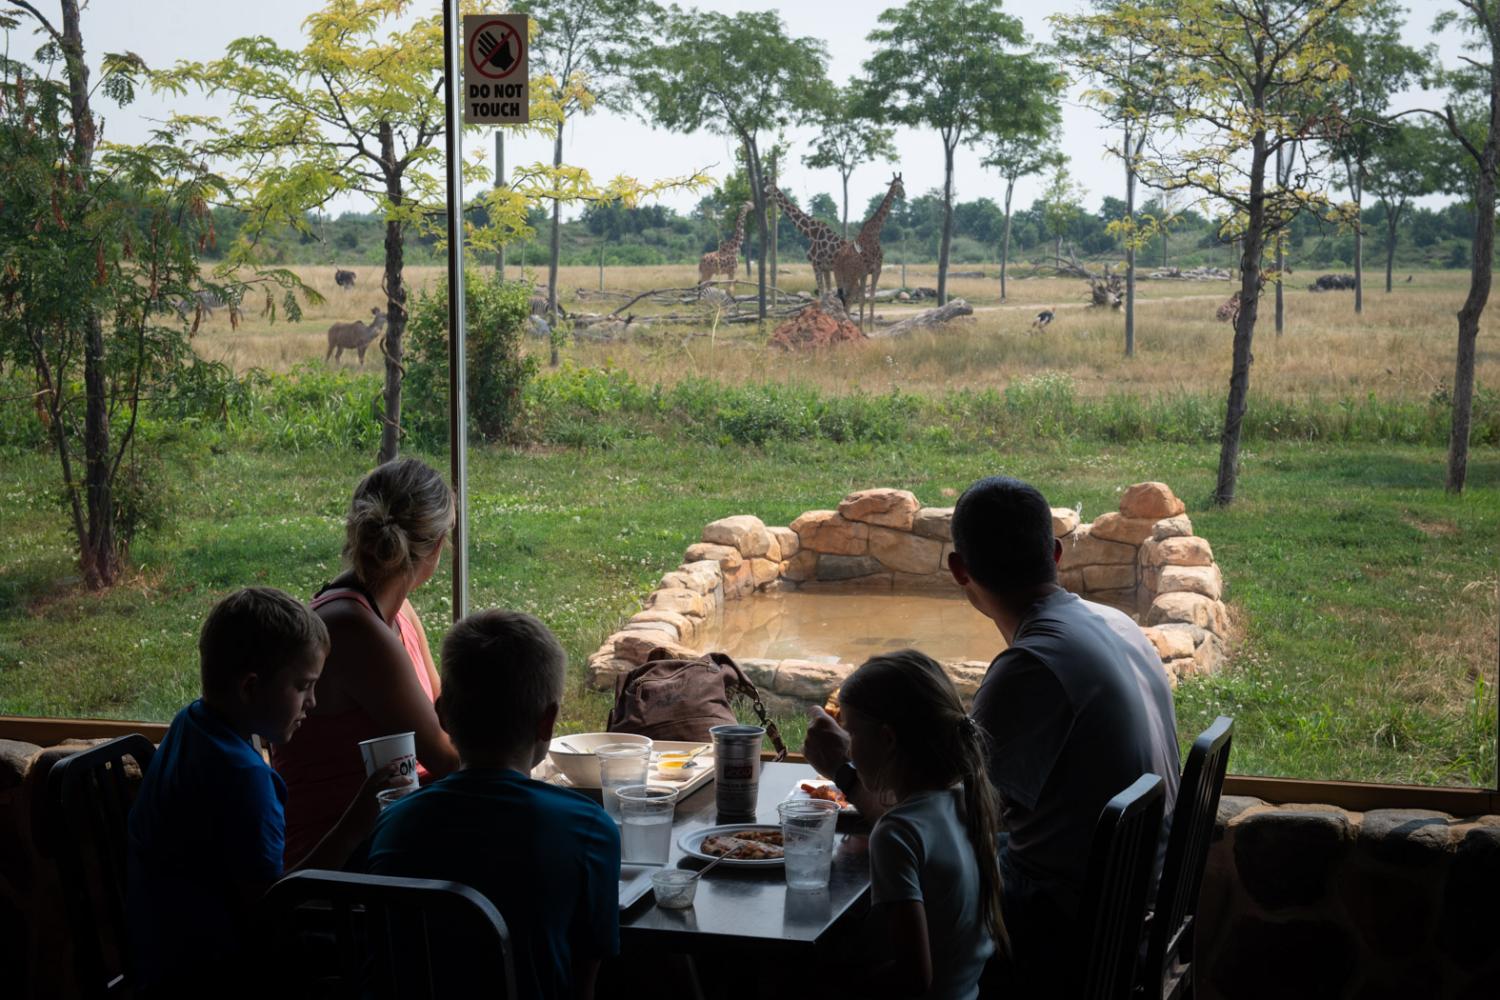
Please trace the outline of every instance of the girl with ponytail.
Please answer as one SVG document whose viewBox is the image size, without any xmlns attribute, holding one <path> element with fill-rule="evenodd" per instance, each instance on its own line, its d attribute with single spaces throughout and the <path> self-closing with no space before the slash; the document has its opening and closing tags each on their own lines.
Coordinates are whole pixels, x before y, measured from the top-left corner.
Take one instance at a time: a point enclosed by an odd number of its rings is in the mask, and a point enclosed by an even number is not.
<svg viewBox="0 0 1500 1000">
<path fill-rule="evenodd" d="M 997 858 L 998 804 L 985 771 L 986 752 L 983 732 L 967 714 L 953 685 L 936 661 L 912 649 L 870 658 L 845 681 L 840 693 L 841 721 L 850 738 L 850 755 L 861 786 L 887 806 L 871 833 L 872 904 L 886 927 L 883 964 L 872 970 L 872 982 L 895 994 L 967 1000 L 977 996 L 979 977 L 992 953 L 1009 950 L 1001 909 L 1001 884 Z"/>
</svg>

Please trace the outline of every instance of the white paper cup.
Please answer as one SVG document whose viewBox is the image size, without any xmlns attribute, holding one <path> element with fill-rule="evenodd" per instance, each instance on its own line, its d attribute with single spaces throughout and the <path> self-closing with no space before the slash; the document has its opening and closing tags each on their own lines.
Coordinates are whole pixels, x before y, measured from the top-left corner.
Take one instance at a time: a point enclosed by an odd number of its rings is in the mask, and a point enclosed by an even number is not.
<svg viewBox="0 0 1500 1000">
<path fill-rule="evenodd" d="M 414 732 L 406 732 L 363 741 L 359 745 L 367 776 L 394 762 L 398 764 L 398 774 L 413 783 L 417 781 L 417 760 L 415 752 Z"/>
</svg>

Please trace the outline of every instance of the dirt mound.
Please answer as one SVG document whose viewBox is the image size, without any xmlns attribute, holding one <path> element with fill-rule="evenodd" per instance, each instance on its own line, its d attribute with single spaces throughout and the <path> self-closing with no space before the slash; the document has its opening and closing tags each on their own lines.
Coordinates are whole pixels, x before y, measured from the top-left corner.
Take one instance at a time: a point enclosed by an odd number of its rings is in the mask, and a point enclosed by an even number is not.
<svg viewBox="0 0 1500 1000">
<path fill-rule="evenodd" d="M 867 339 L 850 319 L 837 302 L 817 302 L 806 307 L 776 328 L 770 340 L 772 346 L 787 350 L 795 350 L 827 346 L 848 341 L 857 341 Z"/>
</svg>

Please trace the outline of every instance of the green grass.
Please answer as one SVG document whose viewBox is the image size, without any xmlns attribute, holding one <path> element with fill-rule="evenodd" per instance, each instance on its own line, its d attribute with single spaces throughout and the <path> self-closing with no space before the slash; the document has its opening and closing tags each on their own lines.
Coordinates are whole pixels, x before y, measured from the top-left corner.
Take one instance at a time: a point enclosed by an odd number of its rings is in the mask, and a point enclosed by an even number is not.
<svg viewBox="0 0 1500 1000">
<path fill-rule="evenodd" d="M 569 411 L 580 441 L 608 446 L 476 450 L 470 457 L 473 605 L 501 605 L 535 612 L 558 632 L 576 668 L 563 722 L 567 732 L 599 727 L 607 701 L 581 684 L 583 659 L 628 616 L 709 519 L 743 511 L 782 525 L 805 509 L 828 506 L 852 488 L 886 484 L 912 489 L 927 504 L 943 504 L 977 476 L 1003 471 L 1032 480 L 1058 505 L 1082 504 L 1086 520 L 1115 507 L 1119 488 L 1144 479 L 1165 479 L 1186 500 L 1198 531 L 1214 544 L 1240 630 L 1232 668 L 1213 678 L 1186 682 L 1177 691 L 1180 735 L 1188 739 L 1220 712 L 1236 716 L 1234 771 L 1317 778 L 1493 785 L 1495 780 L 1496 541 L 1500 538 L 1500 454 L 1486 446 L 1472 455 L 1469 493 L 1456 499 L 1442 493 L 1442 449 L 1432 446 L 1254 439 L 1245 446 L 1239 501 L 1229 510 L 1205 510 L 1218 450 L 1211 442 L 1131 442 L 945 433 L 936 425 L 830 441 L 831 433 L 756 434 L 765 444 L 740 444 L 730 425 L 719 433 L 671 432 L 672 414 L 657 414 L 644 426 L 611 412 L 615 432 L 600 442 L 580 412 Z M 138 540 L 131 580 L 102 596 L 80 591 L 56 494 L 57 466 L 43 453 L 12 445 L 0 469 L 0 713 L 165 719 L 196 694 L 195 636 L 206 609 L 229 588 L 259 582 L 307 596 L 337 571 L 343 506 L 370 453 L 274 437 L 254 447 L 243 434 L 203 430 L 213 447 L 181 443 L 169 529 Z M 449 611 L 447 571 L 414 596 L 436 645 Z"/>
</svg>

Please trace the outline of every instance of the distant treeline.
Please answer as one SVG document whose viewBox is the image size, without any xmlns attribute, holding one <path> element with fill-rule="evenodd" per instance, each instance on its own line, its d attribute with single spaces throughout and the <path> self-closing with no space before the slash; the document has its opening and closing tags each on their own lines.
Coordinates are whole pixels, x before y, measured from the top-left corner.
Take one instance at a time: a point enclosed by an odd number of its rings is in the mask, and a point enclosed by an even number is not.
<svg viewBox="0 0 1500 1000">
<path fill-rule="evenodd" d="M 707 197 L 688 215 L 659 205 L 629 209 L 616 204 L 591 205 L 578 219 L 562 223 L 562 265 L 596 265 L 602 260 L 606 266 L 689 264 L 730 234 L 733 213 Z M 335 218 L 309 216 L 307 234 L 288 229 L 261 242 L 275 262 L 291 264 L 381 264 L 385 223 L 374 213 L 346 213 Z M 1412 207 L 1403 212 L 1397 227 L 1396 269 L 1467 268 L 1473 223 L 1471 206 L 1461 201 L 1435 209 Z M 896 204 L 882 233 L 887 264 L 936 262 L 941 230 L 942 195 L 935 190 Z M 1220 241 L 1213 221 L 1190 211 L 1181 213 L 1165 239 L 1153 238 L 1138 255 L 1141 267 L 1215 265 L 1228 267 L 1237 262 L 1235 249 Z M 955 203 L 953 257 L 955 265 L 997 262 L 1005 215 L 990 197 Z M 1298 270 L 1352 268 L 1355 238 L 1352 230 L 1302 215 L 1292 229 L 1290 261 Z M 1062 235 L 1062 248 L 1085 258 L 1119 254 L 1122 245 L 1107 227 L 1125 214 L 1123 201 L 1107 196 L 1096 212 L 1078 211 Z M 1059 235 L 1049 228 L 1041 201 L 1012 214 L 1011 263 L 1050 260 Z M 1377 203 L 1364 209 L 1365 265 L 1372 282 L 1386 264 L 1386 220 L 1384 208 Z M 508 246 L 507 261 L 522 266 L 545 267 L 550 221 L 539 211 L 530 219 L 536 235 Z M 784 215 L 778 223 L 778 256 L 781 261 L 801 263 L 808 243 Z M 436 263 L 442 260 L 438 234 L 408 238 L 407 262 Z M 820 193 L 812 198 L 806 210 L 839 230 L 841 225 L 834 197 Z M 233 238 L 240 221 L 233 209 L 217 209 L 218 253 Z M 851 206 L 851 232 L 879 204 L 876 196 L 856 219 Z M 753 258 L 757 253 L 752 226 L 743 251 Z M 483 208 L 474 208 L 470 217 L 483 221 Z M 1150 201 L 1143 206 L 1144 214 L 1157 214 Z"/>
</svg>

